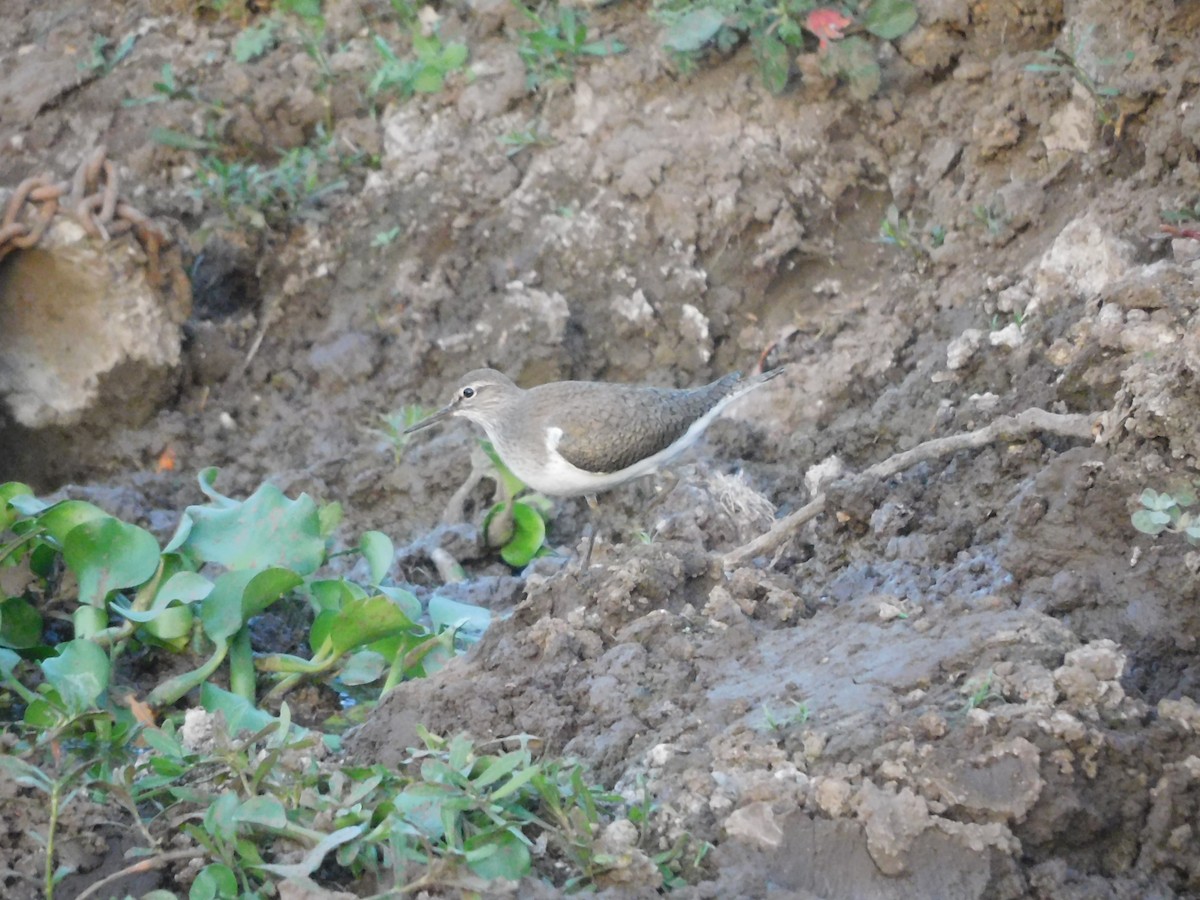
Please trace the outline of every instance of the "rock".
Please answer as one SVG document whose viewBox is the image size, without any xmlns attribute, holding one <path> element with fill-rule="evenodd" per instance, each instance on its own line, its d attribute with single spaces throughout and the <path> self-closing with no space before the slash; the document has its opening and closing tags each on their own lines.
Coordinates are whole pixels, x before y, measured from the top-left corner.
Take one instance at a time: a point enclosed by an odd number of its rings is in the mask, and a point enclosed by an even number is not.
<svg viewBox="0 0 1200 900">
<path fill-rule="evenodd" d="M 731 837 L 738 838 L 764 849 L 772 849 L 781 845 L 784 835 L 777 822 L 769 802 L 759 801 L 737 809 L 726 819 L 724 826 L 726 831 Z"/>
</svg>

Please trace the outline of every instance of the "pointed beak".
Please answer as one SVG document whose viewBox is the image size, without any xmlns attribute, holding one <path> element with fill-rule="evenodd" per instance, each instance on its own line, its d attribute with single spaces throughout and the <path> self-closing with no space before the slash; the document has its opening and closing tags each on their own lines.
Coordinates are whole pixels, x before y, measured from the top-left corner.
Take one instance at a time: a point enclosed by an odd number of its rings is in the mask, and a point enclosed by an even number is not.
<svg viewBox="0 0 1200 900">
<path fill-rule="evenodd" d="M 457 407 L 452 403 L 406 429 L 403 434 L 407 435 L 426 428 L 438 423 L 450 417 L 454 412 Z"/>
</svg>

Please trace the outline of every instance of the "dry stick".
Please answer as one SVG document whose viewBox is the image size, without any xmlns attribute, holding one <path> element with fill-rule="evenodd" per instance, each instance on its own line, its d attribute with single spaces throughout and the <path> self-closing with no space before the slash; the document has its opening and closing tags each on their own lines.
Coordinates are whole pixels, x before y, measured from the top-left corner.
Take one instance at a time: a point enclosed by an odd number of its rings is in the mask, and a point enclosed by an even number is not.
<svg viewBox="0 0 1200 900">
<path fill-rule="evenodd" d="M 174 861 L 202 857 L 206 851 L 200 848 L 168 852 L 140 860 L 92 884 L 77 896 L 77 900 L 83 900 L 98 894 L 106 887 L 128 876 L 161 868 Z"/>
<path fill-rule="evenodd" d="M 1103 414 L 1056 414 L 1037 408 L 1030 408 L 1018 414 L 999 417 L 986 426 L 970 432 L 929 440 L 911 449 L 894 455 L 868 468 L 858 475 L 848 477 L 856 479 L 885 479 L 924 461 L 941 458 L 963 450 L 979 448 L 997 440 L 1022 437 L 1039 432 L 1070 438 L 1097 439 L 1096 426 Z M 767 533 L 728 553 L 720 561 L 725 572 L 756 557 L 768 554 L 780 546 L 801 526 L 814 518 L 825 509 L 826 496 L 821 492 L 803 507 L 777 522 Z"/>
</svg>

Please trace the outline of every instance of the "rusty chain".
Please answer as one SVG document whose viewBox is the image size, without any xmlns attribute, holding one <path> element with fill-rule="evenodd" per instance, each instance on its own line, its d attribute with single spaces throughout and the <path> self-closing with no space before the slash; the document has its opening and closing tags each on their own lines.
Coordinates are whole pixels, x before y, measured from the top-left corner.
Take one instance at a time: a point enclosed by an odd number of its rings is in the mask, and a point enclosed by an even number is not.
<svg viewBox="0 0 1200 900">
<path fill-rule="evenodd" d="M 0 223 L 0 260 L 15 250 L 31 248 L 39 242 L 56 214 L 61 210 L 76 220 L 88 234 L 106 241 L 131 230 L 147 254 L 150 282 L 157 284 L 161 279 L 159 255 L 167 237 L 148 217 L 119 195 L 119 176 L 115 164 L 107 158 L 105 146 L 100 145 L 81 163 L 70 181 L 55 181 L 48 175 L 33 176 L 20 183 L 9 200 Z"/>
</svg>

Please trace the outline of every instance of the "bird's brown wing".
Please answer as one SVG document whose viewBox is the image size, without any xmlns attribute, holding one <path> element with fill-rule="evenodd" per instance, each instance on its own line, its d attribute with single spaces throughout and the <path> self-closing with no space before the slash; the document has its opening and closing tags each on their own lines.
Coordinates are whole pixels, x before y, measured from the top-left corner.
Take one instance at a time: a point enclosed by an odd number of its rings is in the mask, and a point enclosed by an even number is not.
<svg viewBox="0 0 1200 900">
<path fill-rule="evenodd" d="M 604 393 L 592 398 L 585 391 L 576 395 L 576 403 L 566 409 L 560 408 L 547 424 L 562 429 L 563 435 L 556 449 L 568 462 L 585 471 L 602 474 L 617 472 L 665 449 L 684 435 L 692 424 L 728 395 L 740 379 L 740 373 L 732 373 L 706 386 L 687 391 L 647 387 L 630 387 L 615 391 L 609 386 L 599 386 Z"/>
</svg>

